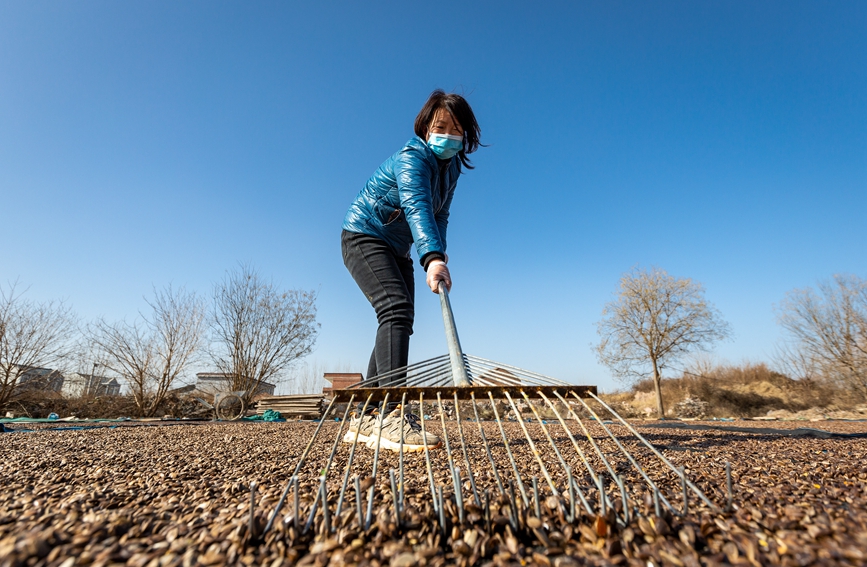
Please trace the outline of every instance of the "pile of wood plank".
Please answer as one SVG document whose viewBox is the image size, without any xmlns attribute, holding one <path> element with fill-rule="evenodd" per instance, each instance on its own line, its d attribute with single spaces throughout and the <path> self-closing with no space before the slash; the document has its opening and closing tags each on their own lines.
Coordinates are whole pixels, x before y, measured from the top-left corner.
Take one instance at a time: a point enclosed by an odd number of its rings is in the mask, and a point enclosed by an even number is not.
<svg viewBox="0 0 867 567">
<path fill-rule="evenodd" d="M 283 418 L 287 419 L 300 418 L 321 418 L 324 409 L 323 402 L 324 396 L 321 394 L 301 394 L 297 395 L 271 396 L 259 399 L 256 406 L 256 413 L 262 415 L 267 410 L 273 410 L 279 412 Z"/>
</svg>

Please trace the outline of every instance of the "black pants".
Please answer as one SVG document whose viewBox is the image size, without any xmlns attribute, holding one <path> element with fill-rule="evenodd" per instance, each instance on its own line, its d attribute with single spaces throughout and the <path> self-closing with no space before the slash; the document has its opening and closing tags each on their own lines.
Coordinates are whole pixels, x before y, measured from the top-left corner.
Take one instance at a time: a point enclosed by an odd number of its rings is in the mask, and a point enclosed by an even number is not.
<svg viewBox="0 0 867 567">
<path fill-rule="evenodd" d="M 395 254 L 387 243 L 373 236 L 350 232 L 343 230 L 341 238 L 342 252 L 344 263 L 359 287 L 375 310 L 379 325 L 373 350 L 370 359 L 366 377 L 368 379 L 406 366 L 408 361 L 409 342 L 414 320 L 414 281 L 412 259 Z M 398 374 L 377 385 L 381 387 L 402 385 L 405 381 L 405 374 Z"/>
</svg>

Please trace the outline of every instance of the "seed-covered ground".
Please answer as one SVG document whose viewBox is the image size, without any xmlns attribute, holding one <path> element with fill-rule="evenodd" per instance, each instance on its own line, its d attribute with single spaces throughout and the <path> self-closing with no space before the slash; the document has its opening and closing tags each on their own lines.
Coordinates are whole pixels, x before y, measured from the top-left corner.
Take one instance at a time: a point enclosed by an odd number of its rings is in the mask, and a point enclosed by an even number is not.
<svg viewBox="0 0 867 567">
<path fill-rule="evenodd" d="M 461 471 L 463 514 L 459 511 L 446 451 L 431 452 L 431 467 L 436 491 L 442 485 L 444 527 L 434 506 L 424 453 L 407 454 L 404 464 L 404 503 L 399 523 L 395 515 L 389 471 L 393 469 L 400 487 L 399 456 L 383 451 L 372 479 L 373 451 L 360 445 L 347 475 L 350 444 L 334 443 L 340 424 L 326 421 L 301 470 L 297 525 L 292 491 L 269 533 L 261 534 L 317 423 L 217 423 L 0 433 L 0 565 L 261 565 L 567 565 L 588 564 L 657 565 L 756 565 L 867 564 L 867 438 L 792 436 L 776 431 L 691 430 L 655 426 L 657 422 L 635 422 L 639 431 L 708 496 L 716 511 L 693 495 L 684 515 L 680 478 L 623 426 L 608 425 L 673 507 L 656 511 L 649 485 L 597 423 L 586 428 L 617 475 L 623 476 L 629 520 L 625 523 L 622 493 L 578 422 L 567 422 L 580 454 L 560 424 L 525 424 L 536 451 L 517 421 L 503 425 L 522 482 L 518 482 L 496 422 L 482 424 L 496 467 L 491 464 L 475 422 L 462 422 L 468 455 L 463 455 L 456 421 L 447 424 L 454 466 Z M 305 531 L 322 473 L 327 473 L 328 525 L 319 509 Z M 837 433 L 867 432 L 864 422 L 819 422 L 806 425 Z M 602 516 L 598 491 L 581 456 L 593 470 L 605 476 L 609 504 Z M 586 503 L 570 499 L 560 458 L 571 468 Z M 763 424 L 737 421 L 739 427 L 786 430 L 805 426 L 805 422 Z M 726 512 L 725 462 L 731 462 L 734 511 Z M 250 533 L 250 484 L 257 481 L 254 537 Z M 364 526 L 370 487 L 374 495 L 370 527 Z M 356 476 L 361 482 L 361 511 L 354 486 Z M 428 420 L 425 425 L 441 435 L 439 421 Z M 532 489 L 534 476 L 539 490 L 538 511 Z M 545 473 L 559 494 L 554 498 Z M 339 504 L 344 478 L 348 485 Z M 560 456 L 551 448 L 546 429 Z"/>
</svg>

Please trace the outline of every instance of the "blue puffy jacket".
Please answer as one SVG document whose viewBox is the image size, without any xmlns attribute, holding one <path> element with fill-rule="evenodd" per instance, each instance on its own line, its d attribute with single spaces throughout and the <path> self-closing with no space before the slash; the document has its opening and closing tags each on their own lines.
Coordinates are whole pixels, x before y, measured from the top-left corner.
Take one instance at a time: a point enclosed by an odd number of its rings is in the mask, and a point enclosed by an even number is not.
<svg viewBox="0 0 867 567">
<path fill-rule="evenodd" d="M 457 156 L 447 160 L 439 160 L 420 137 L 414 137 L 400 150 L 384 162 L 367 182 L 350 207 L 344 219 L 343 229 L 352 232 L 366 234 L 382 239 L 399 255 L 409 257 L 412 243 L 415 242 L 420 261 L 425 267 L 429 257 L 444 256 L 446 249 L 446 235 L 450 206 L 461 170 Z"/>
</svg>

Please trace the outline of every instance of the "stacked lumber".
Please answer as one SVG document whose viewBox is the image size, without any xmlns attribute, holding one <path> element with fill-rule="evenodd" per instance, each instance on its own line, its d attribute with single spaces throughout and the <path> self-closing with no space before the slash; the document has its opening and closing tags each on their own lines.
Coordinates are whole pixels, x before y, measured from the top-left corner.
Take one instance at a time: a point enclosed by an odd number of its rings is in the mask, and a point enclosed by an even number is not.
<svg viewBox="0 0 867 567">
<path fill-rule="evenodd" d="M 289 419 L 294 418 L 320 418 L 323 412 L 323 395 L 319 394 L 302 394 L 298 395 L 272 396 L 260 399 L 256 406 L 256 410 L 257 414 L 262 415 L 267 410 L 273 410 L 279 412 L 283 418 Z"/>
</svg>

